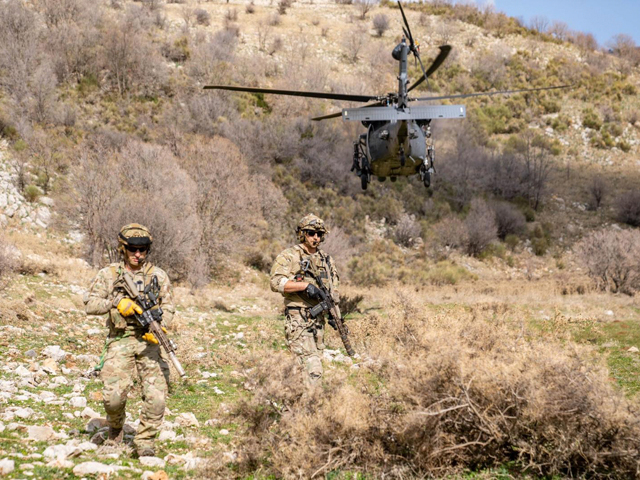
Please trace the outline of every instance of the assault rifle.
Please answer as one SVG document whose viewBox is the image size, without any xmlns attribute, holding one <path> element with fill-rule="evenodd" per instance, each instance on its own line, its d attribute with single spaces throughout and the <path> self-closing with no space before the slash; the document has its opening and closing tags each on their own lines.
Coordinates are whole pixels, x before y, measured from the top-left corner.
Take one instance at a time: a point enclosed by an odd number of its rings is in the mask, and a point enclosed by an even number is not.
<svg viewBox="0 0 640 480">
<path fill-rule="evenodd" d="M 142 310 L 142 314 L 135 314 L 135 317 L 142 327 L 152 333 L 169 357 L 174 366 L 181 377 L 185 377 L 186 374 L 175 353 L 177 349 L 176 345 L 172 340 L 168 338 L 160 323 L 162 319 L 163 312 L 158 303 L 159 284 L 156 276 L 154 275 L 151 282 L 141 292 L 137 287 L 130 274 L 125 272 L 114 283 L 114 288 L 122 288 L 130 298 L 134 300 Z"/>
<path fill-rule="evenodd" d="M 328 322 L 334 329 L 338 331 L 348 355 L 354 358 L 355 352 L 350 343 L 348 336 L 348 329 L 345 324 L 338 306 L 334 302 L 330 292 L 323 283 L 321 278 L 313 273 L 309 268 L 309 262 L 307 259 L 306 264 L 303 260 L 303 272 L 308 273 L 313 277 L 318 285 L 320 292 L 320 302 L 309 310 L 309 314 L 314 319 L 326 311 L 328 315 Z"/>
</svg>

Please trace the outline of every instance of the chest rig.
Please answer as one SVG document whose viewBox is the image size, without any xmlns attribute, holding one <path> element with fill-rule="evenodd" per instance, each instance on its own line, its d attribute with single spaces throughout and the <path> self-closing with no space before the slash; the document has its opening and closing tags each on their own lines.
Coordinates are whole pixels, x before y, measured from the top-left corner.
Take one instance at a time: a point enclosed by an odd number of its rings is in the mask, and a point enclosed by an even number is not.
<svg viewBox="0 0 640 480">
<path fill-rule="evenodd" d="M 323 252 L 319 250 L 314 254 L 307 254 L 302 247 L 297 246 L 300 256 L 299 268 L 295 276 L 296 281 L 304 281 L 312 284 L 318 286 L 316 278 L 320 278 L 323 284 L 331 290 L 333 290 L 333 281 L 331 273 L 331 265 L 329 257 Z"/>
</svg>

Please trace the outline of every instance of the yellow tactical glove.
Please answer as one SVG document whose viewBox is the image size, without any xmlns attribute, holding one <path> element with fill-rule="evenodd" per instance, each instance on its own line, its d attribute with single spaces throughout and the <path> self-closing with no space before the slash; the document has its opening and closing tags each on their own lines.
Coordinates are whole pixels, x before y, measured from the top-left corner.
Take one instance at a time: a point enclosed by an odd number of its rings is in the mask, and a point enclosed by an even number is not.
<svg viewBox="0 0 640 480">
<path fill-rule="evenodd" d="M 125 317 L 131 316 L 135 313 L 142 314 L 142 310 L 134 301 L 129 298 L 122 298 L 117 305 L 117 309 L 122 316 Z"/>
<path fill-rule="evenodd" d="M 158 344 L 159 343 L 156 337 L 150 332 L 146 332 L 142 337 L 142 339 L 154 344 Z M 165 328 L 165 327 L 161 327 L 163 332 L 167 334 L 167 330 Z"/>
</svg>

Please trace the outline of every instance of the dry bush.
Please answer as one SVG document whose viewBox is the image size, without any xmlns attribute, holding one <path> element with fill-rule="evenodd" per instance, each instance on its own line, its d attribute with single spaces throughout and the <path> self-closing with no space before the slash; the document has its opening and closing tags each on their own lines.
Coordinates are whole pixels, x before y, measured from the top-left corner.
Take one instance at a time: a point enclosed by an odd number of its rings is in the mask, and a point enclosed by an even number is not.
<svg viewBox="0 0 640 480">
<path fill-rule="evenodd" d="M 467 218 L 463 221 L 467 231 L 467 237 L 465 247 L 467 254 L 474 256 L 479 256 L 497 237 L 498 232 L 494 213 L 484 200 L 480 199 L 474 199 L 471 203 L 471 208 Z"/>
<path fill-rule="evenodd" d="M 603 199 L 607 192 L 608 188 L 606 180 L 600 175 L 596 173 L 593 177 L 587 188 L 588 194 L 589 196 L 587 204 L 588 209 L 594 211 L 598 210 L 600 207 Z"/>
<path fill-rule="evenodd" d="M 81 216 L 79 220 L 85 236 L 88 258 L 94 266 L 104 265 L 104 253 L 108 253 L 109 261 L 118 261 L 117 244 L 117 233 L 123 225 L 130 223 L 140 223 L 149 227 L 154 237 L 152 260 L 168 270 L 172 278 L 185 278 L 192 270 L 193 257 L 201 229 L 195 208 L 196 185 L 179 166 L 175 158 L 168 149 L 130 141 L 125 144 L 120 151 L 97 150 L 84 149 L 76 175 L 76 200 Z"/>
<path fill-rule="evenodd" d="M 326 251 L 332 258 L 338 270 L 341 279 L 345 280 L 346 266 L 351 259 L 357 254 L 357 249 L 353 244 L 352 239 L 341 227 L 332 227 L 324 242 L 322 244 L 322 250 Z"/>
<path fill-rule="evenodd" d="M 417 222 L 414 215 L 410 215 L 405 213 L 399 219 L 393 231 L 394 241 L 400 245 L 406 247 L 412 247 L 421 236 L 421 227 L 418 221 Z"/>
<path fill-rule="evenodd" d="M 580 242 L 576 249 L 579 258 L 588 271 L 589 276 L 593 279 L 599 289 L 623 293 L 632 294 L 640 289 L 640 232 L 633 230 L 616 230 L 604 229 L 592 233 Z"/>
<path fill-rule="evenodd" d="M 462 247 L 467 243 L 468 233 L 465 225 L 458 217 L 446 217 L 435 225 L 433 228 L 440 245 L 446 248 L 457 249 Z"/>
<path fill-rule="evenodd" d="M 165 64 L 158 51 L 151 43 L 141 28 L 141 16 L 132 10 L 128 10 L 128 14 L 103 30 L 102 42 L 102 66 L 108 73 L 108 79 L 120 95 L 135 88 L 152 91 L 163 82 L 166 74 Z"/>
<path fill-rule="evenodd" d="M 640 227 L 640 191 L 636 190 L 631 190 L 619 196 L 616 201 L 616 217 L 618 221 L 622 222 L 635 227 Z"/>
<path fill-rule="evenodd" d="M 366 32 L 360 27 L 351 29 L 343 35 L 341 42 L 343 47 L 345 58 L 348 63 L 354 64 L 358 62 L 361 53 L 366 41 Z"/>
<path fill-rule="evenodd" d="M 526 220 L 524 215 L 518 208 L 511 204 L 503 202 L 496 202 L 491 205 L 494 212 L 498 238 L 504 240 L 509 235 L 515 235 L 519 236 L 525 233 L 526 229 Z"/>
<path fill-rule="evenodd" d="M 376 0 L 354 0 L 353 3 L 356 7 L 359 14 L 359 20 L 365 20 L 368 13 L 373 9 L 377 2 Z"/>
<path fill-rule="evenodd" d="M 208 11 L 200 8 L 194 10 L 194 14 L 198 25 L 207 26 L 209 26 L 211 21 L 211 16 Z M 237 11 L 236 13 L 236 19 L 237 17 Z"/>
<path fill-rule="evenodd" d="M 221 137 L 217 137 L 208 142 L 192 142 L 180 148 L 181 165 L 188 173 L 195 185 L 194 197 L 196 214 L 200 224 L 201 234 L 198 238 L 198 273 L 193 269 L 193 282 L 197 284 L 207 283 L 211 271 L 224 266 L 229 255 L 245 253 L 247 247 L 253 244 L 253 239 L 257 236 L 262 239 L 279 233 L 277 228 L 272 229 L 268 227 L 282 221 L 282 217 L 288 206 L 281 193 L 268 178 L 251 174 L 237 147 L 231 142 Z"/>
<path fill-rule="evenodd" d="M 0 236 L 0 289 L 4 286 L 3 280 L 11 273 L 15 271 L 19 264 L 18 257 L 19 253 L 16 248 L 7 241 L 4 236 Z"/>
<path fill-rule="evenodd" d="M 245 388 L 251 392 L 234 411 L 232 422 L 240 422 L 234 475 L 249 476 L 255 473 L 278 478 L 316 478 L 338 471 L 365 474 L 374 478 L 440 478 L 509 464 L 511 473 L 580 478 L 637 478 L 639 425 L 638 408 L 611 384 L 605 366 L 594 363 L 592 349 L 568 342 L 562 333 L 571 319 L 559 317 L 553 321 L 555 327 L 543 338 L 508 320 L 513 314 L 505 304 L 482 304 L 470 311 L 460 308 L 448 315 L 428 316 L 421 307 L 401 294 L 388 315 L 370 315 L 363 321 L 349 324 L 355 349 L 368 355 L 357 370 L 336 369 L 328 370 L 321 388 L 304 393 L 294 358 L 278 352 L 257 352 L 244 364 Z"/>
<path fill-rule="evenodd" d="M 374 30 L 379 38 L 388 30 L 390 26 L 388 17 L 384 14 L 381 13 L 374 16 L 372 21 Z"/>
</svg>

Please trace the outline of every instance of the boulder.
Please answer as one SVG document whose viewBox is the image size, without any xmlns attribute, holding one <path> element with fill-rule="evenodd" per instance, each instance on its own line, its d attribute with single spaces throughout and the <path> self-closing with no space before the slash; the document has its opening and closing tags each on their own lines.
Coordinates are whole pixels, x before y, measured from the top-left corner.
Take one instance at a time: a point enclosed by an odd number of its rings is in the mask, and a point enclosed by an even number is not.
<svg viewBox="0 0 640 480">
<path fill-rule="evenodd" d="M 15 468 L 15 464 L 14 461 L 6 458 L 0 460 L 0 475 L 7 475 L 13 472 Z"/>
<path fill-rule="evenodd" d="M 46 426 L 41 426 L 33 425 L 27 427 L 28 439 L 38 441 L 49 441 L 57 438 L 58 436 L 54 430 L 50 427 Z"/>
<path fill-rule="evenodd" d="M 107 476 L 113 474 L 118 470 L 123 468 L 113 465 L 107 465 L 99 462 L 91 461 L 89 462 L 84 462 L 77 465 L 73 469 L 73 474 L 79 477 L 83 477 L 89 475 L 98 475 L 103 474 Z"/>
</svg>

